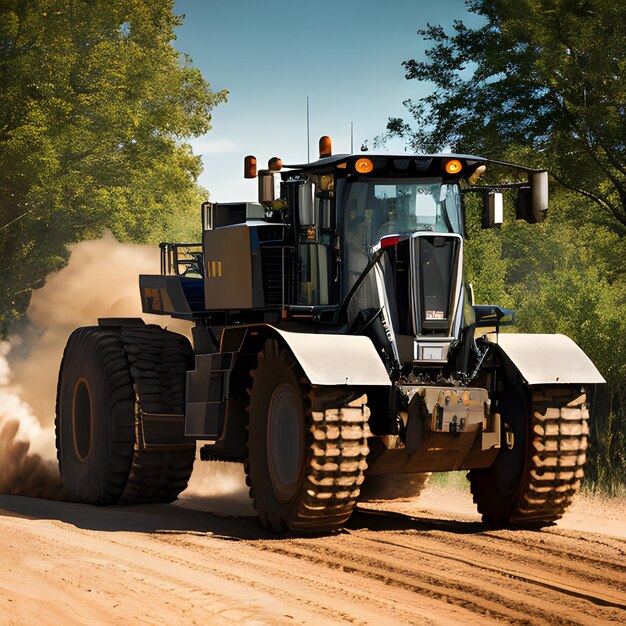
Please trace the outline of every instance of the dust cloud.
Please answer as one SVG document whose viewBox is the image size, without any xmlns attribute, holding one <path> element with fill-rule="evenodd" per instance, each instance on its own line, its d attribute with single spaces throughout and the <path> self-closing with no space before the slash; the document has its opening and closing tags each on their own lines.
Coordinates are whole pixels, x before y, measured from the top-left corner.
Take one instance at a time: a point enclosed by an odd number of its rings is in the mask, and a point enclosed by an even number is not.
<svg viewBox="0 0 626 626">
<path fill-rule="evenodd" d="M 388 500 L 412 500 L 417 498 L 425 487 L 431 474 L 429 473 L 417 473 L 400 475 L 394 474 L 369 476 L 364 483 L 361 489 L 361 494 L 360 501 L 368 501 L 372 502 Z"/>
<path fill-rule="evenodd" d="M 42 288 L 33 292 L 27 315 L 29 324 L 18 336 L 8 339 L 11 346 L 8 358 L 13 383 L 19 391 L 19 398 L 31 407 L 40 424 L 45 428 L 53 426 L 57 378 L 63 350 L 68 337 L 75 328 L 80 326 L 97 325 L 98 317 L 141 317 L 141 305 L 138 286 L 138 273 L 160 273 L 159 247 L 118 243 L 110 234 L 101 239 L 82 242 L 74 246 L 67 267 L 50 275 Z M 154 323 L 166 323 L 172 328 L 171 319 L 154 316 L 144 316 Z"/>
<path fill-rule="evenodd" d="M 120 244 L 109 234 L 101 239 L 82 242 L 74 246 L 67 267 L 48 277 L 43 287 L 33 293 L 27 316 L 28 321 L 19 332 L 0 344 L 0 493 L 53 497 L 59 494 L 60 481 L 56 460 L 54 424 L 56 387 L 60 361 L 69 334 L 78 326 L 96 325 L 98 317 L 134 317 L 142 315 L 138 286 L 138 273 L 159 273 L 159 249 L 155 246 Z M 189 334 L 189 323 L 154 316 L 143 316 L 147 322 L 159 323 L 184 334 Z"/>
<path fill-rule="evenodd" d="M 0 493 L 7 493 L 13 495 L 28 495 L 53 498 L 61 496 L 61 483 L 56 464 L 52 459 L 54 445 L 50 438 L 51 432 L 43 429 L 30 408 L 20 397 L 19 389 L 11 384 L 11 374 L 7 358 L 11 343 L 3 342 L 0 345 Z"/>
<path fill-rule="evenodd" d="M 245 480 L 245 475 L 242 463 L 222 462 L 204 462 L 196 460 L 188 488 L 181 495 L 177 503 L 180 507 L 207 511 L 217 515 L 234 516 L 256 516 Z"/>
</svg>

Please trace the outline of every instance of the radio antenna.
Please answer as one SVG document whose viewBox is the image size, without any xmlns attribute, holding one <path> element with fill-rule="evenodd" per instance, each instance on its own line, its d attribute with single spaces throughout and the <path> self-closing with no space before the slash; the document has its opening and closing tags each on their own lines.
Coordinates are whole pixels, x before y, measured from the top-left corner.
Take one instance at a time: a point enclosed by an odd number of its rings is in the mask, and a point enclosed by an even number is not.
<svg viewBox="0 0 626 626">
<path fill-rule="evenodd" d="M 306 118 L 307 140 L 307 162 L 310 163 L 310 124 L 309 101 L 309 96 L 307 96 L 306 101 Z"/>
<path fill-rule="evenodd" d="M 350 125 L 350 153 L 352 154 L 354 153 L 353 140 L 353 123 L 351 120 Z"/>
</svg>

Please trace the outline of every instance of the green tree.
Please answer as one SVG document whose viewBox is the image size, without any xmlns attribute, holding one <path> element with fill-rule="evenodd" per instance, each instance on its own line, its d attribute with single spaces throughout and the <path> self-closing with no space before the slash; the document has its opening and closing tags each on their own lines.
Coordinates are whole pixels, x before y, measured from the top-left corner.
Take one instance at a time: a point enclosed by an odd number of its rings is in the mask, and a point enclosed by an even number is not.
<svg viewBox="0 0 626 626">
<path fill-rule="evenodd" d="M 59 268 L 67 258 L 67 245 L 99 234 L 106 228 L 123 241 L 153 241 L 170 230 L 179 215 L 205 195 L 196 182 L 202 165 L 184 140 L 209 131 L 212 107 L 225 100 L 225 92 L 214 93 L 188 58 L 173 49 L 174 29 L 182 20 L 173 14 L 173 0 L 4 0 L 0 9 L 0 252 L 4 263 L 0 281 L 0 335 L 5 333 L 10 322 L 24 314 L 32 289 L 38 287 L 50 271 Z"/>
<path fill-rule="evenodd" d="M 503 159 L 519 154 L 523 146 L 525 162 L 548 170 L 559 183 L 584 195 L 601 207 L 607 222 L 619 235 L 626 233 L 626 5 L 610 0 L 467 0 L 469 10 L 483 18 L 483 26 L 471 29 L 458 20 L 449 34 L 441 26 L 431 25 L 417 33 L 431 44 L 423 59 L 404 61 L 407 78 L 431 82 L 435 89 L 421 100 L 406 102 L 413 121 L 393 118 L 388 121 L 387 136 L 402 136 L 414 149 L 430 151 L 448 147 L 460 152 L 472 151 Z"/>
<path fill-rule="evenodd" d="M 481 226 L 482 222 L 482 199 L 475 195 L 469 195 L 464 198 L 465 210 L 465 226 L 468 237 L 465 244 L 464 257 L 465 278 L 472 286 L 476 303 L 487 304 L 498 304 L 505 307 L 510 307 L 513 303 L 507 287 L 507 277 L 508 263 L 503 254 L 501 231 L 496 229 L 483 230 Z"/>
</svg>

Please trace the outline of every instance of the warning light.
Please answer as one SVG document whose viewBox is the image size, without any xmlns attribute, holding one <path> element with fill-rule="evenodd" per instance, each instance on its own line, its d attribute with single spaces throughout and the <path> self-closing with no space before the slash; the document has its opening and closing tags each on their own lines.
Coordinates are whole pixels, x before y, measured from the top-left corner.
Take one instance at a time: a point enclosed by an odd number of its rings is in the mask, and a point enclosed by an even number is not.
<svg viewBox="0 0 626 626">
<path fill-rule="evenodd" d="M 255 157 L 251 155 L 247 155 L 244 160 L 244 178 L 255 178 L 257 175 L 257 161 Z"/>
<path fill-rule="evenodd" d="M 281 159 L 277 157 L 272 157 L 268 162 L 268 168 L 270 172 L 277 172 L 281 170 L 283 165 L 282 166 L 282 161 Z"/>
<path fill-rule="evenodd" d="M 367 158 L 361 158 L 356 161 L 354 166 L 357 173 L 365 174 L 371 172 L 373 169 L 373 164 L 371 160 Z"/>
<path fill-rule="evenodd" d="M 456 159 L 450 159 L 445 164 L 445 169 L 446 173 L 454 175 L 460 173 L 463 167 L 460 161 Z"/>
<path fill-rule="evenodd" d="M 320 159 L 323 158 L 332 156 L 332 142 L 329 136 L 322 136 L 319 140 L 319 155 Z"/>
</svg>

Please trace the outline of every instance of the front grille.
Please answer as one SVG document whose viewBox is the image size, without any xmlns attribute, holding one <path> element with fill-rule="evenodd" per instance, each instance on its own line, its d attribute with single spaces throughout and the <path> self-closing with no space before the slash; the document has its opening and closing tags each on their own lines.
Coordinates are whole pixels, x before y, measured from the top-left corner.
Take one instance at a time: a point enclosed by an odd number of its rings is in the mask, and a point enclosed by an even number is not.
<svg viewBox="0 0 626 626">
<path fill-rule="evenodd" d="M 451 325 L 451 317 L 455 314 L 453 309 L 457 279 L 457 267 L 460 242 L 457 237 L 428 235 L 415 237 L 413 241 L 413 255 L 415 317 L 418 334 L 447 334 Z"/>
</svg>

